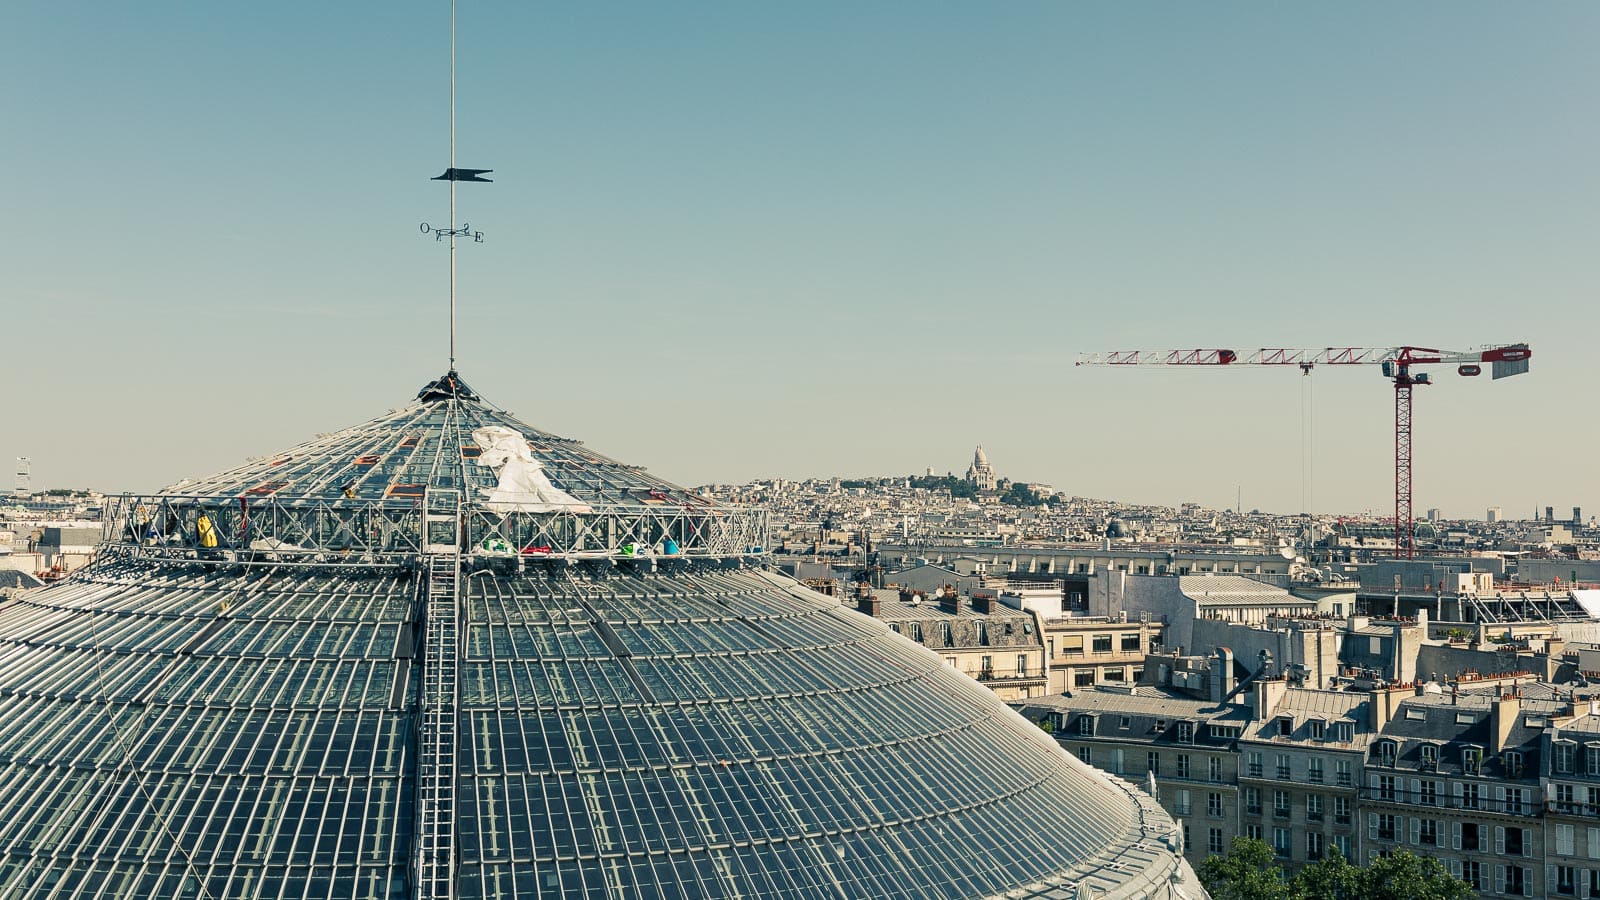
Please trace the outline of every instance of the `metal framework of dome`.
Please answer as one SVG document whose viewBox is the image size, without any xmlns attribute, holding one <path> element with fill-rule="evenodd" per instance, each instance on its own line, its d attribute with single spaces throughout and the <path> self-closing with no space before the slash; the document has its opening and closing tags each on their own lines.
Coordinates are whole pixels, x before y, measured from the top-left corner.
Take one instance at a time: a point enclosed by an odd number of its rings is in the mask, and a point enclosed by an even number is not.
<svg viewBox="0 0 1600 900">
<path fill-rule="evenodd" d="M 1184 872 L 1172 822 L 1137 789 L 1076 762 L 1041 731 L 925 648 L 765 567 L 765 513 L 724 506 L 525 424 L 476 397 L 452 372 L 402 409 L 210 478 L 116 503 L 98 560 L 70 578 L 0 609 L 0 898 L 469 898 L 770 898 L 1165 897 Z M 533 461 L 548 488 L 532 501 L 505 491 L 505 471 Z"/>
</svg>

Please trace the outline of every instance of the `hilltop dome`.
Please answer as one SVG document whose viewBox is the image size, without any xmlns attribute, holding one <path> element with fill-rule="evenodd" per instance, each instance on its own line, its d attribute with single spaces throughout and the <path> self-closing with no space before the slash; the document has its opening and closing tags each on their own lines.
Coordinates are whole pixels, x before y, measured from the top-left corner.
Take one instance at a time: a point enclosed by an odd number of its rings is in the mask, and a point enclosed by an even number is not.
<svg viewBox="0 0 1600 900">
<path fill-rule="evenodd" d="M 883 625 L 764 567 L 766 514 L 722 505 L 523 423 L 479 398 L 452 371 L 395 412 L 217 475 L 115 504 L 97 562 L 66 580 L 0 607 L 0 881 L 12 897 L 820 897 L 1146 897 L 1185 877 L 1172 821 L 1138 790 L 1081 764 L 990 692 Z"/>
</svg>

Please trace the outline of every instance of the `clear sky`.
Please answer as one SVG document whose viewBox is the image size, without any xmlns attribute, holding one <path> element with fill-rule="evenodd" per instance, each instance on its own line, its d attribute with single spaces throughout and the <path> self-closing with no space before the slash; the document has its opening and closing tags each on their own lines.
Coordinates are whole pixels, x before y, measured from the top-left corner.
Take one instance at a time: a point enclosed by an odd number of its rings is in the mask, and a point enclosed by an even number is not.
<svg viewBox="0 0 1600 900">
<path fill-rule="evenodd" d="M 1600 505 L 1595 400 L 1600 244 L 1600 5 L 1589 3 L 518 3 L 463 0 L 459 14 L 458 164 L 495 169 L 496 184 L 460 187 L 461 216 L 488 239 L 460 249 L 460 372 L 484 395 L 538 425 L 687 484 L 758 477 L 963 470 L 981 441 L 1001 474 L 1089 496 L 1151 502 L 1301 508 L 1303 384 L 1294 371 L 1114 371 L 1072 367 L 1077 352 L 1120 347 L 1473 345 L 1528 340 L 1536 350 L 1530 375 L 1497 383 L 1442 371 L 1417 400 L 1417 506 L 1460 516 Z M 0 172 L 0 350 L 9 403 L 0 423 L 0 459 L 32 456 L 36 485 L 142 490 L 222 468 L 398 406 L 446 366 L 445 255 L 416 225 L 444 220 L 447 147 L 447 3 L 61 3 L 12 0 L 0 29 Z M 1314 507 L 1347 513 L 1391 505 L 1391 390 L 1375 369 L 1314 374 Z"/>
</svg>

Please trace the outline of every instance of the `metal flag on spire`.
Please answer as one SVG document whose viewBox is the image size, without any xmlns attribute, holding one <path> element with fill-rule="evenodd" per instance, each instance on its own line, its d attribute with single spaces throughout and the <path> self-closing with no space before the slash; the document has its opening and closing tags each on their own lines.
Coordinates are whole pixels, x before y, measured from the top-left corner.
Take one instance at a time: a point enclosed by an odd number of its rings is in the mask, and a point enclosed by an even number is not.
<svg viewBox="0 0 1600 900">
<path fill-rule="evenodd" d="M 419 227 L 423 234 L 433 233 L 436 240 L 449 238 L 449 266 L 450 270 L 449 293 L 449 370 L 453 373 L 455 369 L 456 348 L 455 253 L 457 238 L 470 238 L 476 243 L 482 243 L 484 238 L 482 231 L 473 231 L 469 223 L 463 223 L 457 228 L 455 217 L 455 183 L 460 182 L 492 183 L 491 179 L 480 177 L 494 170 L 489 169 L 457 168 L 455 162 L 455 2 L 452 0 L 450 20 L 450 134 L 449 165 L 443 174 L 429 180 L 449 181 L 449 227 L 437 228 L 424 221 Z"/>
</svg>

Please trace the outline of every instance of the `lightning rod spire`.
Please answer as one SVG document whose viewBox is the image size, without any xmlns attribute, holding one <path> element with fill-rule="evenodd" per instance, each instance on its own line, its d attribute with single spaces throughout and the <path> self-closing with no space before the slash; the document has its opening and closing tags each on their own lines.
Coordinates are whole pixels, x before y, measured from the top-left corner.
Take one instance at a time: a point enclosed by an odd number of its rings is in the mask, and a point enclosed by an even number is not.
<svg viewBox="0 0 1600 900">
<path fill-rule="evenodd" d="M 433 233 L 436 240 L 448 238 L 449 244 L 449 371 L 455 372 L 456 346 L 456 241 L 458 237 L 469 237 L 476 243 L 483 243 L 483 232 L 471 230 L 470 224 L 456 225 L 456 181 L 489 183 L 493 180 L 481 176 L 494 170 L 457 168 L 455 164 L 456 122 L 456 47 L 455 0 L 451 0 L 450 13 L 449 140 L 449 165 L 443 174 L 432 179 L 449 182 L 449 226 L 444 229 L 435 228 L 424 221 L 419 228 L 423 234 Z"/>
</svg>

